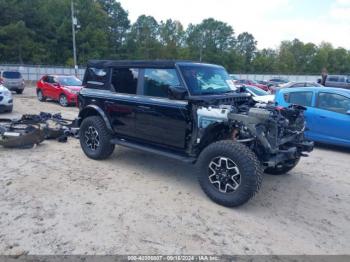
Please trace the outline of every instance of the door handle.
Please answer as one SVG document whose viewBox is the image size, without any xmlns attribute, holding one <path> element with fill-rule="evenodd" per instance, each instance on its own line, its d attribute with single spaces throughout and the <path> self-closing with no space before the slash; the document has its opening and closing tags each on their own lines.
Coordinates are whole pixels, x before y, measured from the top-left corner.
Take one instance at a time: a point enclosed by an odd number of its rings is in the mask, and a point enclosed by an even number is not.
<svg viewBox="0 0 350 262">
<path fill-rule="evenodd" d="M 320 118 L 323 118 L 324 119 L 328 117 L 324 116 L 320 116 Z"/>
</svg>

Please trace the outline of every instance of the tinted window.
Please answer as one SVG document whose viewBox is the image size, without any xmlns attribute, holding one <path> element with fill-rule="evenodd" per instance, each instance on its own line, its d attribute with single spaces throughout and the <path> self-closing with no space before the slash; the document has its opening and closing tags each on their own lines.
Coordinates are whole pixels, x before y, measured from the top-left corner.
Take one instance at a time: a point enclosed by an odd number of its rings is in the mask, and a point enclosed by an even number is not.
<svg viewBox="0 0 350 262">
<path fill-rule="evenodd" d="M 168 97 L 168 90 L 169 86 L 179 86 L 180 84 L 178 77 L 176 73 L 175 69 L 146 69 L 145 71 L 144 84 L 144 95 L 158 97 Z"/>
<path fill-rule="evenodd" d="M 337 82 L 338 81 L 338 77 L 333 77 L 331 76 L 327 78 L 327 81 Z"/>
<path fill-rule="evenodd" d="M 341 95 L 329 93 L 319 93 L 317 107 L 323 109 L 335 112 L 342 113 L 346 114 L 345 113 L 350 110 L 350 98 Z"/>
<path fill-rule="evenodd" d="M 108 71 L 107 69 L 93 68 L 87 68 L 85 75 L 85 79 L 86 85 L 88 88 L 103 89 L 105 88 L 106 84 L 107 82 L 108 84 Z"/>
<path fill-rule="evenodd" d="M 111 89 L 116 92 L 118 93 L 131 94 L 136 94 L 137 90 L 138 76 L 138 69 L 122 68 L 116 69 L 115 67 L 112 72 Z"/>
<path fill-rule="evenodd" d="M 312 104 L 312 99 L 313 93 L 311 92 L 290 92 L 285 98 L 288 103 L 300 105 L 305 106 L 311 106 Z"/>
<path fill-rule="evenodd" d="M 54 77 L 52 76 L 47 76 L 46 81 L 48 83 L 55 83 Z"/>
<path fill-rule="evenodd" d="M 15 79 L 21 78 L 21 74 L 18 72 L 9 71 L 5 71 L 4 70 L 3 75 L 4 78 Z"/>
<path fill-rule="evenodd" d="M 345 82 L 345 78 L 346 77 L 342 76 L 340 77 L 339 77 L 338 81 L 341 82 Z"/>
</svg>

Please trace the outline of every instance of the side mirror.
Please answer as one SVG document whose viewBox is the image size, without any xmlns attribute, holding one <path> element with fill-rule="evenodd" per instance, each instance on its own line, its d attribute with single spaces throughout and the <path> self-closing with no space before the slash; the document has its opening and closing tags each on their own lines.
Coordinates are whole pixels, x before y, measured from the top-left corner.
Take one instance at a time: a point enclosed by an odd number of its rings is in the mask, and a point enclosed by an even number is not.
<svg viewBox="0 0 350 262">
<path fill-rule="evenodd" d="M 179 100 L 183 100 L 188 94 L 187 90 L 184 87 L 180 86 L 169 86 L 168 91 L 168 92 L 169 99 Z"/>
<path fill-rule="evenodd" d="M 55 87 L 60 87 L 60 84 L 56 82 L 51 84 Z"/>
</svg>

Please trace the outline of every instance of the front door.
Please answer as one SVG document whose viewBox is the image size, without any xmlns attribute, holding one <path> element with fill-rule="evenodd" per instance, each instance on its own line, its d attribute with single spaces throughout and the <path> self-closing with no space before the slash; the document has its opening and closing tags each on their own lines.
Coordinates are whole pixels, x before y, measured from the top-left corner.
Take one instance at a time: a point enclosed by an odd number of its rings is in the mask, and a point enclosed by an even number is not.
<svg viewBox="0 0 350 262">
<path fill-rule="evenodd" d="M 350 110 L 350 98 L 344 96 L 339 94 L 324 92 L 320 92 L 317 97 L 316 106 L 313 111 L 314 122 L 313 127 L 313 131 L 321 138 L 329 141 L 340 142 L 350 143 L 350 115 L 346 113 Z"/>
<path fill-rule="evenodd" d="M 169 86 L 180 86 L 180 82 L 175 69 L 145 69 L 141 93 L 141 98 L 138 102 L 136 109 L 135 131 L 135 135 L 146 142 L 156 143 L 156 144 L 176 149 L 185 149 L 185 143 L 186 133 L 188 129 L 189 110 L 187 101 L 168 99 L 168 90 Z"/>
</svg>

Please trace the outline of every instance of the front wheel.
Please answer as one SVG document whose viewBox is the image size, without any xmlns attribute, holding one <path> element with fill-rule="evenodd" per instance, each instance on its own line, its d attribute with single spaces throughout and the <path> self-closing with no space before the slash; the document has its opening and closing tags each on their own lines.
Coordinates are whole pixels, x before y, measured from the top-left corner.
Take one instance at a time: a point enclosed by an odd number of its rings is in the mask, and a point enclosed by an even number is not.
<svg viewBox="0 0 350 262">
<path fill-rule="evenodd" d="M 198 159 L 197 165 L 199 182 L 204 192 L 215 202 L 221 205 L 229 207 L 233 207 L 241 205 L 245 203 L 253 197 L 258 191 L 261 185 L 263 172 L 262 171 L 260 163 L 254 153 L 244 145 L 227 140 L 214 143 L 205 148 Z"/>
<path fill-rule="evenodd" d="M 59 98 L 59 103 L 61 106 L 66 107 L 69 105 L 67 96 L 63 94 L 61 94 Z"/>
<path fill-rule="evenodd" d="M 22 94 L 24 90 L 22 89 L 18 90 L 16 90 L 17 95 L 18 94 Z"/>
<path fill-rule="evenodd" d="M 300 157 L 294 159 L 286 161 L 283 163 L 281 163 L 274 167 L 268 167 L 264 172 L 271 175 L 282 175 L 287 173 L 291 170 L 299 163 L 300 159 Z"/>
<path fill-rule="evenodd" d="M 104 121 L 101 117 L 97 116 L 91 116 L 84 119 L 80 127 L 79 136 L 81 147 L 84 152 L 88 157 L 96 160 L 100 160 L 108 158 L 112 154 L 114 150 L 115 145 L 110 143 L 112 137 L 111 133 L 106 126 Z"/>
</svg>

